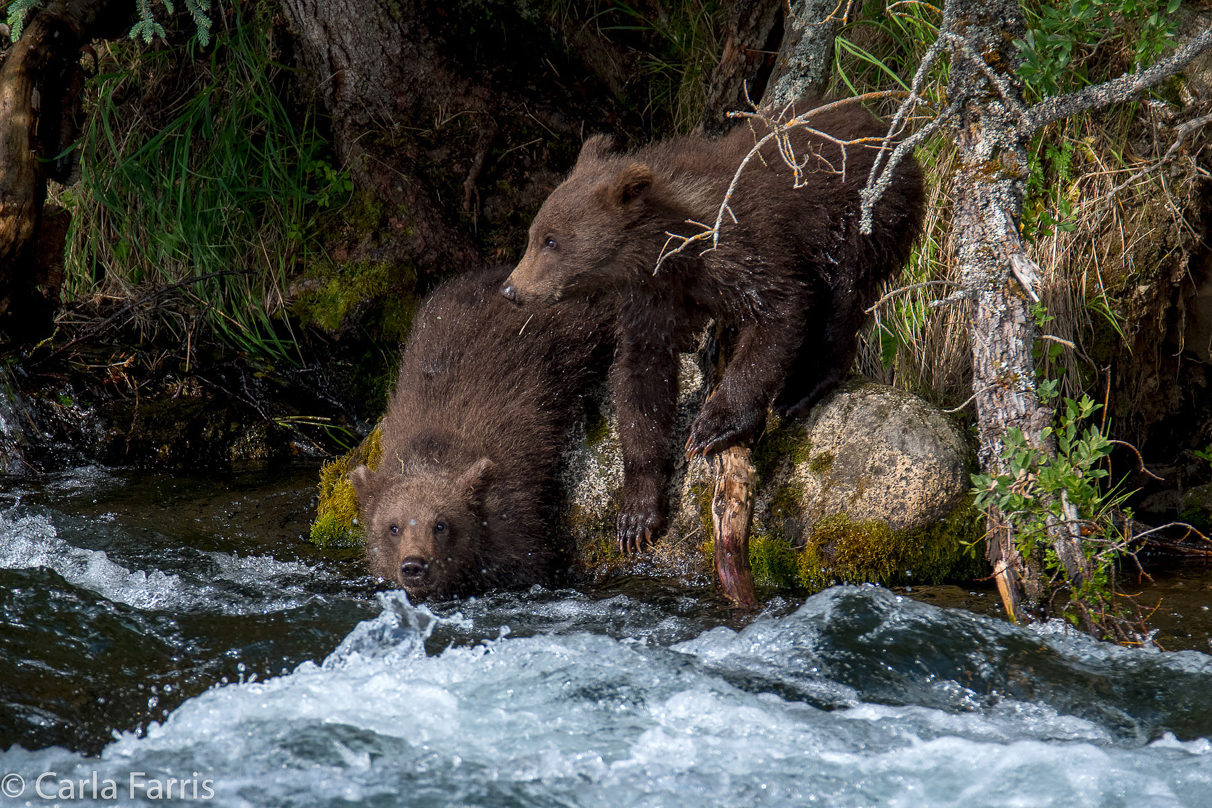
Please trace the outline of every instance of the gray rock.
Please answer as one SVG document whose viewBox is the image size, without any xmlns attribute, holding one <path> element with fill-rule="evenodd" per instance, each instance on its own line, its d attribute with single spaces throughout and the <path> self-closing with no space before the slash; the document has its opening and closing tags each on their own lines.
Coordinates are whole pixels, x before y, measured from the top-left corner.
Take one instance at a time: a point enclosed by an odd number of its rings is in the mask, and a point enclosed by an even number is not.
<svg viewBox="0 0 1212 808">
<path fill-rule="evenodd" d="M 969 466 L 970 450 L 962 435 L 945 415 L 920 398 L 894 388 L 863 381 L 852 381 L 835 392 L 813 410 L 807 424 L 808 457 L 795 462 L 790 476 L 804 487 L 801 505 L 805 528 L 810 530 L 822 517 L 845 512 L 854 522 L 883 521 L 893 530 L 909 530 L 944 518 L 970 490 Z"/>
<path fill-rule="evenodd" d="M 11 377 L 11 371 L 6 368 L 0 368 L 0 474 L 11 475 L 25 474 L 29 467 L 26 461 L 24 448 L 29 445 L 23 427 L 24 402 Z"/>
<path fill-rule="evenodd" d="M 969 489 L 970 448 L 950 419 L 922 399 L 899 390 L 861 380 L 846 383 L 813 410 L 807 422 L 781 422 L 774 416 L 753 454 L 760 478 L 752 534 L 779 535 L 801 546 L 821 519 L 842 513 L 856 523 L 883 522 L 892 531 L 911 530 L 943 519 L 963 500 Z M 682 357 L 677 427 L 673 442 L 673 470 L 668 491 L 669 531 L 651 554 L 637 559 L 619 559 L 614 550 L 614 523 L 622 477 L 621 455 L 608 394 L 602 396 L 601 410 L 577 436 L 564 472 L 564 488 L 569 494 L 569 525 L 581 557 L 589 566 L 617 572 L 668 574 L 708 573 L 709 569 L 701 549 L 710 536 L 709 508 L 713 479 L 709 466 L 700 459 L 688 464 L 679 450 L 704 399 L 703 376 L 692 353 Z"/>
</svg>

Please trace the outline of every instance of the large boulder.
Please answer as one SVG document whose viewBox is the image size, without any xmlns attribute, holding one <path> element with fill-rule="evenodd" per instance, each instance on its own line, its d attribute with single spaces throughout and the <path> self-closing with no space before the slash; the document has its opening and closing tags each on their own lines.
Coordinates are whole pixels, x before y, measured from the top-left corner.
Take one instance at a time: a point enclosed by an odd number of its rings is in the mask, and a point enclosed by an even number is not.
<svg viewBox="0 0 1212 808">
<path fill-rule="evenodd" d="M 984 531 L 968 495 L 972 451 L 954 422 L 923 400 L 900 390 L 858 379 L 848 382 L 815 407 L 807 421 L 781 421 L 775 416 L 752 452 L 759 480 L 751 537 L 751 558 L 759 584 L 817 589 L 836 581 L 895 583 L 969 578 L 982 573 L 981 554 L 973 548 Z M 569 502 L 569 526 L 583 563 L 599 577 L 629 574 L 710 574 L 710 513 L 713 479 L 709 465 L 699 459 L 688 464 L 678 451 L 704 398 L 701 369 L 689 353 L 681 361 L 679 415 L 674 438 L 669 497 L 670 529 L 649 555 L 623 558 L 614 551 L 614 524 L 622 475 L 621 455 L 608 400 L 571 447 L 564 480 Z"/>
</svg>

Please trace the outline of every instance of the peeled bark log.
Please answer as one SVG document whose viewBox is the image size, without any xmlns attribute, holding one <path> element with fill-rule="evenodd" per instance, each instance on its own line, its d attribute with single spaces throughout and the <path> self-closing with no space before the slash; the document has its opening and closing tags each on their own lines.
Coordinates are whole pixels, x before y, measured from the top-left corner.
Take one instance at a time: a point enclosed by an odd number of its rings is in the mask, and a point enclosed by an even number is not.
<svg viewBox="0 0 1212 808">
<path fill-rule="evenodd" d="M 748 607 L 756 603 L 749 553 L 748 532 L 753 509 L 756 472 L 751 462 L 749 448 L 735 447 L 725 451 L 713 460 L 716 479 L 712 506 L 715 566 L 717 575 L 726 595 L 738 606 Z M 785 31 L 778 58 L 760 105 L 763 109 L 774 110 L 807 94 L 822 92 L 832 64 L 832 45 L 841 21 L 841 8 L 832 0 L 799 0 L 786 18 Z M 753 38 L 766 29 L 764 21 L 744 30 L 734 19 L 728 41 L 736 49 L 745 36 Z M 752 7 L 754 12 L 768 13 L 769 9 L 759 3 L 737 2 L 738 11 Z M 740 56 L 726 50 L 721 65 Z M 724 94 L 726 84 L 720 83 L 713 89 Z M 717 104 L 724 95 L 716 95 Z"/>
<path fill-rule="evenodd" d="M 749 556 L 748 533 L 754 505 L 756 488 L 756 471 L 751 461 L 749 448 L 733 447 L 717 455 L 712 461 L 716 474 L 716 483 L 712 502 L 714 559 L 717 576 L 725 594 L 739 608 L 752 608 L 757 602 Z"/>
</svg>

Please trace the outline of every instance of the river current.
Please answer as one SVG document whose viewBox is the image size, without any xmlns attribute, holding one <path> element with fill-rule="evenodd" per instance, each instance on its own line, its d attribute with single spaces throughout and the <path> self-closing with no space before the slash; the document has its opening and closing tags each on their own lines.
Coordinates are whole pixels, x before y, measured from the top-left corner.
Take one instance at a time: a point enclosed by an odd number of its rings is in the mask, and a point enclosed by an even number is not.
<svg viewBox="0 0 1212 808">
<path fill-rule="evenodd" d="M 481 806 L 1131 806 L 1212 806 L 1212 657 L 1200 652 L 1116 647 L 1073 634 L 1056 624 L 1027 629 L 962 610 L 937 608 L 876 587 L 834 587 L 802 601 L 773 600 L 757 615 L 738 617 L 719 605 L 707 586 L 639 578 L 598 590 L 537 590 L 416 606 L 367 577 L 356 558 L 318 551 L 303 542 L 314 470 L 192 480 L 87 467 L 9 491 L 0 510 L 0 805 Z"/>
</svg>

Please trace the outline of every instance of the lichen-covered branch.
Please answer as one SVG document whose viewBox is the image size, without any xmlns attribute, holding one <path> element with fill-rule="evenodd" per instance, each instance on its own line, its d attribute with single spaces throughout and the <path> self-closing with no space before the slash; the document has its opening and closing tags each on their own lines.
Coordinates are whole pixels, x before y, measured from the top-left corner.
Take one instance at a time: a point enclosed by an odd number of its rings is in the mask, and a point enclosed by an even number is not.
<svg viewBox="0 0 1212 808">
<path fill-rule="evenodd" d="M 1048 98 L 1028 109 L 1021 125 L 1024 133 L 1029 136 L 1048 124 L 1060 119 L 1133 99 L 1143 91 L 1176 74 L 1199 55 L 1212 46 L 1212 28 L 1209 28 L 1183 45 L 1169 56 L 1131 74 L 1068 94 Z"/>
</svg>

